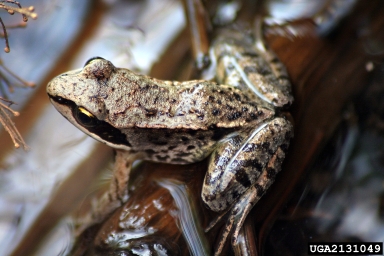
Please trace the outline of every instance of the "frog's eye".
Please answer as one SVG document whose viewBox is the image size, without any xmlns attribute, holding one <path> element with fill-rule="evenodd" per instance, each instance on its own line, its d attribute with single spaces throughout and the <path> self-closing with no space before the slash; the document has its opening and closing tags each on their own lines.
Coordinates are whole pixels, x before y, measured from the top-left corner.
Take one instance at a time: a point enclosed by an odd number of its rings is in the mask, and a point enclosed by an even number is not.
<svg viewBox="0 0 384 256">
<path fill-rule="evenodd" d="M 98 120 L 94 115 L 84 108 L 82 107 L 77 107 L 75 111 L 75 117 L 78 122 L 82 125 L 87 127 L 94 126 L 97 124 Z"/>
<path fill-rule="evenodd" d="M 104 58 L 96 56 L 97 57 L 93 57 L 86 61 L 85 65 L 84 66 L 84 67 L 88 65 L 88 64 L 94 60 L 101 59 L 102 60 L 106 60 Z"/>
</svg>

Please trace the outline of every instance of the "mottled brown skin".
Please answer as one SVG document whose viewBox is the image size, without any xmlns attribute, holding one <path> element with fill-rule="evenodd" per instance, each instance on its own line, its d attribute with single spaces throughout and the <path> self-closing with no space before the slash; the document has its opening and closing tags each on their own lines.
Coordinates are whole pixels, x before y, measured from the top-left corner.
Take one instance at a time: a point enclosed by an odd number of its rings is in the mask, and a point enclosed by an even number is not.
<svg viewBox="0 0 384 256">
<path fill-rule="evenodd" d="M 47 91 L 55 106 L 67 105 L 75 118 L 78 107 L 83 107 L 93 114 L 97 119 L 116 129 L 100 138 L 102 133 L 93 131 L 96 127 L 80 124 L 76 118 L 70 121 L 80 129 L 95 138 L 112 146 L 135 152 L 142 152 L 143 159 L 176 164 L 182 164 L 191 163 L 202 160 L 212 152 L 217 142 L 232 131 L 256 128 L 264 120 L 269 119 L 275 115 L 273 108 L 269 108 L 255 104 L 249 97 L 240 90 L 226 85 L 220 85 L 214 82 L 202 81 L 175 82 L 158 80 L 142 75 L 137 74 L 127 69 L 117 68 L 109 61 L 102 59 L 95 59 L 85 66 L 83 70 L 68 72 L 57 77 L 48 84 Z M 118 143 L 113 142 L 113 138 L 119 135 L 121 138 Z M 63 114 L 69 119 L 69 115 Z"/>
<path fill-rule="evenodd" d="M 267 49 L 265 44 L 261 40 L 261 38 L 254 38 L 254 35 L 246 31 L 237 29 L 223 29 L 218 35 L 213 43 L 211 50 L 211 54 L 217 63 L 216 74 L 217 81 L 223 84 L 235 86 L 243 90 L 250 90 L 249 95 L 256 95 L 259 97 L 254 97 L 254 101 L 263 104 L 267 103 L 277 108 L 289 107 L 293 101 L 293 97 L 291 93 L 291 86 L 288 74 L 284 66 L 273 52 Z"/>
<path fill-rule="evenodd" d="M 273 54 L 265 49 L 262 42 L 255 41 L 251 35 L 235 30 L 229 33 L 222 33 L 213 44 L 211 52 L 218 80 L 229 85 L 224 85 L 202 80 L 182 82 L 162 81 L 135 73 L 127 69 L 117 68 L 110 62 L 101 58 L 95 58 L 88 61 L 83 69 L 66 73 L 55 78 L 47 85 L 47 92 L 56 108 L 71 122 L 88 135 L 117 149 L 123 150 L 141 159 L 174 164 L 185 164 L 199 161 L 212 154 L 202 190 L 202 199 L 212 211 L 224 211 L 229 208 L 230 213 L 217 247 L 215 253 L 220 254 L 228 235 L 232 235 L 232 246 L 236 245 L 239 232 L 248 213 L 273 182 L 276 174 L 280 171 L 283 160 L 293 134 L 292 124 L 284 118 L 279 116 L 279 110 L 290 105 L 293 100 L 287 74 L 284 67 Z M 108 213 L 116 207 L 115 200 L 123 202 L 127 197 L 126 190 L 130 168 L 124 168 L 132 159 L 124 160 L 123 154 L 120 150 L 117 160 L 118 166 L 109 194 L 104 197 L 99 210 Z"/>
</svg>

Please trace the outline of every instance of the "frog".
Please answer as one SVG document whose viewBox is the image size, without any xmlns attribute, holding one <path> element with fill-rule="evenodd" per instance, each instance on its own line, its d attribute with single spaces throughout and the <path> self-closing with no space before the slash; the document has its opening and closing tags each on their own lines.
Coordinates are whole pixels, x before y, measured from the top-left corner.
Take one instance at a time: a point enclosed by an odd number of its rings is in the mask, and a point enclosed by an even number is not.
<svg viewBox="0 0 384 256">
<path fill-rule="evenodd" d="M 291 105 L 293 99 L 290 83 L 286 69 L 273 52 L 266 48 L 266 44 L 251 33 L 236 29 L 228 29 L 220 32 L 213 41 L 210 50 L 210 57 L 217 80 L 166 81 L 154 78 L 123 68 L 115 67 L 112 62 L 101 57 L 95 57 L 88 60 L 83 68 L 63 73 L 50 81 L 47 86 L 47 93 L 53 105 L 63 116 L 84 133 L 117 150 L 115 177 L 101 207 L 109 212 L 128 199 L 128 180 L 131 163 L 136 159 L 172 164 L 189 164 L 198 162 L 208 158 L 208 167 L 202 187 L 201 199 L 210 210 L 220 213 L 230 213 L 215 253 L 220 254 L 227 237 L 231 233 L 233 247 L 237 242 L 237 237 L 247 215 L 273 182 L 281 167 L 293 135 L 293 124 L 282 112 Z"/>
</svg>

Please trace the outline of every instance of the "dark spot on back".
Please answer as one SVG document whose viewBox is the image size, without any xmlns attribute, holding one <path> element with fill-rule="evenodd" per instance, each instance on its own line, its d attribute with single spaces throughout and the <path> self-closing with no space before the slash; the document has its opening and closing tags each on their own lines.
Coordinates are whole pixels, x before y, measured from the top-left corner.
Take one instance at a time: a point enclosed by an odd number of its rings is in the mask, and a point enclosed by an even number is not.
<svg viewBox="0 0 384 256">
<path fill-rule="evenodd" d="M 257 71 L 255 66 L 245 66 L 247 67 L 243 67 L 245 68 L 243 69 L 246 74 L 252 73 L 256 73 Z"/>
<path fill-rule="evenodd" d="M 187 150 L 191 150 L 195 149 L 195 146 L 193 145 L 189 145 L 187 148 Z"/>
<path fill-rule="evenodd" d="M 196 111 L 196 114 L 199 119 L 202 120 L 204 119 L 204 114 L 199 111 Z"/>
<path fill-rule="evenodd" d="M 257 184 L 255 185 L 254 185 L 257 190 L 257 194 L 258 196 L 262 196 L 265 192 L 263 187 L 261 185 Z"/>
<path fill-rule="evenodd" d="M 264 66 L 259 66 L 258 73 L 259 73 L 263 76 L 266 76 L 271 74 L 271 70 L 265 66 L 263 65 Z"/>
<path fill-rule="evenodd" d="M 226 108 L 231 111 L 234 110 L 234 107 L 230 106 L 231 105 L 226 104 Z"/>
<path fill-rule="evenodd" d="M 243 137 L 239 135 L 235 135 L 237 136 L 233 136 L 231 139 L 232 144 L 235 146 L 240 146 L 243 140 Z"/>
<path fill-rule="evenodd" d="M 208 171 L 205 175 L 205 185 L 211 185 L 212 183 L 211 179 L 212 177 L 209 173 Z"/>
<path fill-rule="evenodd" d="M 261 147 L 266 150 L 268 150 L 270 146 L 270 143 L 269 142 L 265 142 L 261 144 Z"/>
<path fill-rule="evenodd" d="M 233 199 L 235 200 L 239 198 L 240 196 L 239 192 L 235 190 L 234 191 L 233 190 L 231 194 Z"/>
<path fill-rule="evenodd" d="M 220 154 L 217 152 L 215 152 L 213 158 L 214 156 L 214 161 L 215 165 L 217 165 L 220 159 Z"/>
<path fill-rule="evenodd" d="M 181 140 L 184 142 L 189 141 L 189 138 L 185 136 L 181 136 Z"/>
<path fill-rule="evenodd" d="M 258 171 L 261 172 L 263 168 L 263 165 L 256 159 L 251 159 L 253 160 L 248 160 L 240 161 L 240 165 L 244 167 L 250 167 L 254 168 Z"/>
<path fill-rule="evenodd" d="M 213 115 L 216 116 L 220 114 L 220 110 L 218 109 L 213 109 L 212 112 Z"/>
<path fill-rule="evenodd" d="M 168 149 L 171 150 L 175 149 L 177 146 L 169 146 Z"/>
<path fill-rule="evenodd" d="M 252 112 L 249 114 L 249 115 L 251 119 L 256 120 L 258 117 L 258 115 Z"/>
<path fill-rule="evenodd" d="M 180 152 L 175 155 L 179 157 L 189 156 L 192 154 L 188 152 Z"/>
<path fill-rule="evenodd" d="M 231 113 L 227 115 L 227 119 L 231 121 L 234 120 L 235 120 L 241 117 L 242 115 L 242 113 L 240 112 L 233 112 L 235 113 Z"/>
<path fill-rule="evenodd" d="M 148 84 L 144 84 L 146 85 L 142 86 L 139 88 L 141 92 L 148 91 L 146 90 L 150 89 L 150 86 Z"/>
<path fill-rule="evenodd" d="M 243 186 L 247 188 L 251 186 L 252 185 L 247 173 L 246 173 L 245 169 L 241 168 L 236 172 L 235 177 L 236 181 L 237 181 Z"/>
<path fill-rule="evenodd" d="M 268 169 L 267 167 L 267 178 L 270 179 L 274 179 L 277 173 L 275 169 L 269 167 Z"/>
</svg>

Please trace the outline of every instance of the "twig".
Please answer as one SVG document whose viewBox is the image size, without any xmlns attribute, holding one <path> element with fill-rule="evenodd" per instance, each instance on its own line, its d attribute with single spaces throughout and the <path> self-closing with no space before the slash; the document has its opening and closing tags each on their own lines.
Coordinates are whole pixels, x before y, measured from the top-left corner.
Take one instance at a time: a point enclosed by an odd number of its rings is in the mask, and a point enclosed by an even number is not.
<svg viewBox="0 0 384 256">
<path fill-rule="evenodd" d="M 4 49 L 5 52 L 8 53 L 10 52 L 10 49 L 8 39 L 7 31 L 5 26 L 0 16 L 0 23 L 1 23 L 4 35 L 6 47 Z"/>
<path fill-rule="evenodd" d="M 28 16 L 32 18 L 33 19 L 37 19 L 38 15 L 37 14 L 33 12 L 35 7 L 31 6 L 24 8 L 22 7 L 19 2 L 11 0 L 0 0 L 0 9 L 4 9 L 5 10 L 11 15 L 12 15 L 16 12 L 22 14 L 23 19 L 24 23 L 28 21 Z M 4 24 L 1 18 L 0 17 L 0 22 L 2 27 L 5 40 L 6 47 L 4 49 L 5 52 L 8 53 L 10 52 L 10 47 L 9 45 L 7 32 L 6 28 L 7 28 Z M 8 5 L 4 4 L 4 3 L 8 3 L 17 5 L 19 7 L 15 7 Z"/>
<path fill-rule="evenodd" d="M 14 122 L 11 120 L 10 113 L 14 115 L 15 116 L 19 116 L 19 112 L 15 111 L 10 108 L 10 105 L 15 103 L 11 101 L 0 97 L 0 122 L 4 127 L 5 129 L 9 134 L 10 135 L 15 147 L 19 148 L 21 144 L 25 150 L 29 149 L 27 145 L 23 139 L 21 135 L 15 126 Z M 2 102 L 5 102 L 9 104 L 9 106 L 8 106 Z"/>
</svg>

